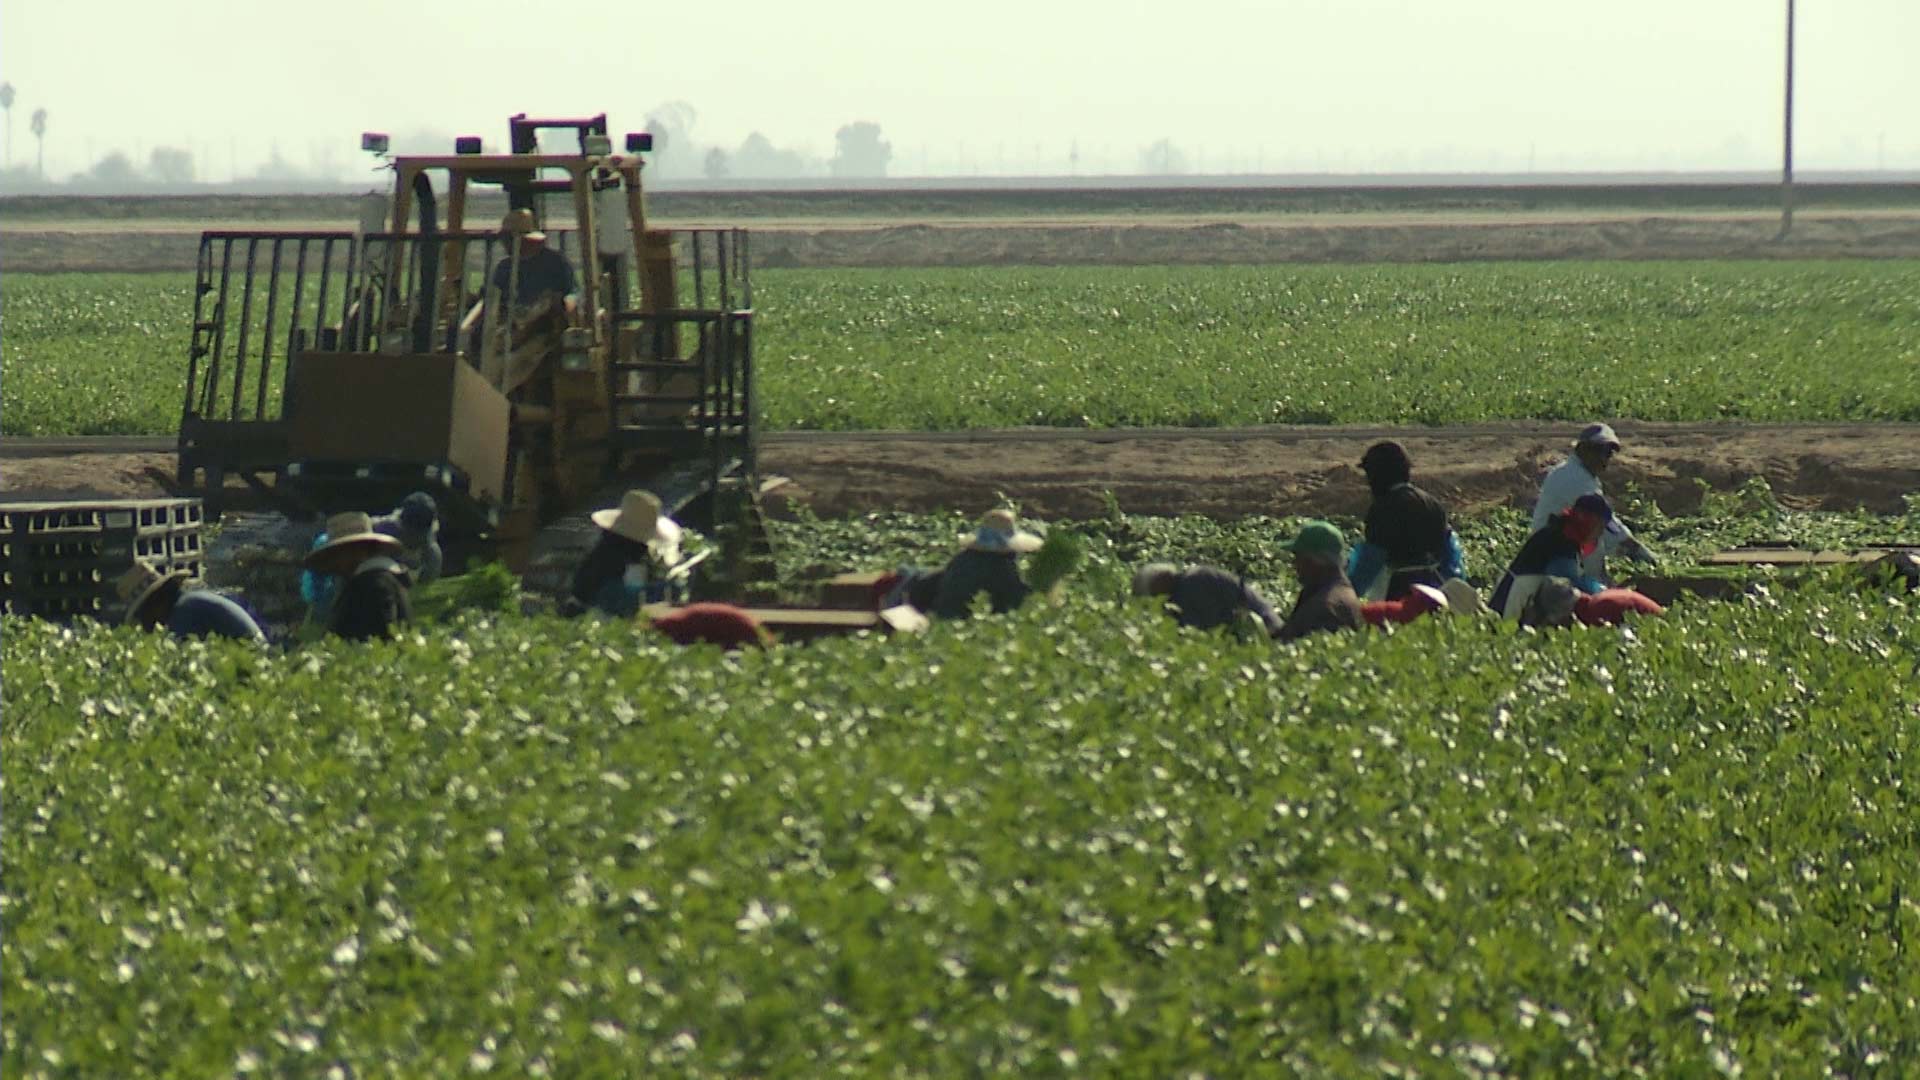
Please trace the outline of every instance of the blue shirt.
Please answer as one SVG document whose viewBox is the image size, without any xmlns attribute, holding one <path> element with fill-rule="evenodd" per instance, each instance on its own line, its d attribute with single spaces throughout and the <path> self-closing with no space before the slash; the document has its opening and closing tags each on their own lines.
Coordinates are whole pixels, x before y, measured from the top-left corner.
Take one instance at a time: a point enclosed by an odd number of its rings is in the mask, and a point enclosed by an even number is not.
<svg viewBox="0 0 1920 1080">
<path fill-rule="evenodd" d="M 266 636 L 253 618 L 238 604 L 226 596 L 207 590 L 191 590 L 183 593 L 176 602 L 167 621 L 167 631 L 179 638 L 215 636 L 264 642 Z"/>
<path fill-rule="evenodd" d="M 330 618 L 333 603 L 339 589 L 339 579 L 333 575 L 320 573 L 311 569 L 304 569 L 301 574 L 300 589 L 303 600 L 310 605 L 314 618 L 324 623 Z M 323 531 L 315 539 L 309 551 L 317 550 L 328 541 L 328 534 Z"/>
</svg>

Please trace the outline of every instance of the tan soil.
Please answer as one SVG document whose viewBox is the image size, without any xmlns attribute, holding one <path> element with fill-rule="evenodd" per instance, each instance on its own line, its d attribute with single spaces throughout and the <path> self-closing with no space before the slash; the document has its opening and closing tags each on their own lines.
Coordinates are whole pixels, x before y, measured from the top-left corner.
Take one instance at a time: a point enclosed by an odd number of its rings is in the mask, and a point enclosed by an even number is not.
<svg viewBox="0 0 1920 1080">
<path fill-rule="evenodd" d="M 771 268 L 934 267 L 1061 265 L 1166 265 L 1423 262 L 1577 259 L 1673 259 L 1920 258 L 1920 212 L 1909 210 L 1823 210 L 1798 215 L 1792 236 L 1777 241 L 1777 216 L 1750 212 L 1599 212 L 1314 214 L 1228 217 L 1205 221 L 1151 216 L 1045 220 L 975 220 L 873 223 L 749 221 L 755 266 Z M 0 222 L 11 271 L 190 271 L 197 256 L 200 226 L 175 222 L 99 223 Z"/>
<path fill-rule="evenodd" d="M 1125 512 L 1233 517 L 1249 514 L 1361 514 L 1369 499 L 1357 458 L 1384 432 L 1286 429 L 1259 433 L 1156 433 L 1153 437 L 1071 442 L 898 442 L 827 441 L 769 447 L 762 455 L 762 472 L 791 477 L 785 496 L 826 517 L 883 508 L 918 510 L 986 507 L 1003 495 L 1040 516 L 1073 518 L 1101 514 L 1109 491 Z M 1900 511 L 1906 495 L 1920 494 L 1920 425 L 1700 429 L 1622 424 L 1626 450 L 1605 480 L 1611 491 L 1635 486 L 1672 514 L 1692 513 L 1701 505 L 1701 483 L 1723 492 L 1762 476 L 1783 503 L 1800 509 Z M 1474 429 L 1471 434 L 1411 430 L 1396 434 L 1415 462 L 1417 481 L 1462 512 L 1533 503 L 1541 474 L 1564 457 L 1570 427 L 1518 425 Z"/>
<path fill-rule="evenodd" d="M 1103 512 L 1108 491 L 1126 512 L 1234 517 L 1249 514 L 1359 514 L 1368 498 L 1356 463 L 1365 446 L 1386 434 L 1381 429 L 1279 428 L 1224 431 L 1071 432 L 1009 431 L 927 436 L 877 435 L 770 437 L 761 454 L 761 473 L 789 479 L 769 498 L 775 509 L 797 502 L 826 517 L 882 510 L 978 509 L 1004 496 L 1042 517 L 1087 517 Z M 1606 481 L 1614 492 L 1634 485 L 1671 514 L 1694 512 L 1701 503 L 1701 484 L 1725 491 L 1762 476 L 1785 504 L 1804 509 L 1900 511 L 1905 496 L 1920 494 L 1920 425 L 1732 426 L 1619 425 L 1627 449 Z M 1571 429 L 1568 425 L 1510 424 L 1454 430 L 1410 429 L 1395 434 L 1413 455 L 1418 481 L 1464 513 L 1501 505 L 1530 506 L 1541 473 L 1562 457 Z M 0 499 L 157 498 L 174 469 L 171 453 L 13 457 L 0 462 Z"/>
</svg>

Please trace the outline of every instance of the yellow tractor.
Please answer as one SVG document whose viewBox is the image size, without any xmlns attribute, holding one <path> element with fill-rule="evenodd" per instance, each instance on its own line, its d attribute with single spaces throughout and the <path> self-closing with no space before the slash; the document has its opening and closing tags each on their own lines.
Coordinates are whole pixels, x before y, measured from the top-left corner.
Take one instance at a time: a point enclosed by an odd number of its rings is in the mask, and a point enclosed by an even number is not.
<svg viewBox="0 0 1920 1080">
<path fill-rule="evenodd" d="M 641 183 L 649 136 L 629 133 L 617 154 L 605 118 L 537 119 L 511 117 L 509 153 L 484 153 L 479 138 L 460 138 L 449 156 L 387 156 L 385 136 L 363 136 L 363 148 L 381 155 L 394 174 L 391 193 L 370 199 L 353 231 L 204 232 L 198 258 L 192 345 L 179 441 L 179 480 L 219 514 L 231 478 L 296 517 L 389 508 L 410 491 L 426 490 L 437 498 L 449 562 L 492 556 L 524 571 L 536 530 L 629 486 L 649 487 L 685 523 L 711 532 L 753 511 L 756 431 L 748 238 L 742 229 L 665 230 L 648 227 Z M 562 152 L 542 148 L 542 140 L 573 143 Z"/>
</svg>

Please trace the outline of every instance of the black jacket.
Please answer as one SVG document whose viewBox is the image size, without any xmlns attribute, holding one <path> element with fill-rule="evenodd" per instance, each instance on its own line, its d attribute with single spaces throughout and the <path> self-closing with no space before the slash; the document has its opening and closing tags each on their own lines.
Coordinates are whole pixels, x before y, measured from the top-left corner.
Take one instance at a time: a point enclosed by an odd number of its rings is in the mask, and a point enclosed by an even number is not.
<svg viewBox="0 0 1920 1080">
<path fill-rule="evenodd" d="M 968 549 L 955 555 L 941 573 L 932 613 L 943 618 L 966 619 L 971 613 L 971 602 L 978 593 L 985 592 L 990 597 L 992 613 L 998 614 L 1017 609 L 1031 591 L 1020 575 L 1016 554 L 988 552 Z"/>
<path fill-rule="evenodd" d="M 1490 603 L 1494 611 L 1503 612 L 1516 577 L 1545 574 L 1551 574 L 1575 579 L 1579 578 L 1580 545 L 1566 536 L 1563 515 L 1556 514 L 1549 517 L 1547 525 L 1531 534 L 1496 587 Z"/>
<path fill-rule="evenodd" d="M 364 562 L 347 580 L 335 601 L 329 626 L 331 632 L 351 641 L 392 639 L 394 624 L 409 622 L 411 617 L 409 593 L 411 579 L 407 571 L 392 560 L 382 557 Z"/>
<path fill-rule="evenodd" d="M 1446 507 L 1428 493 L 1410 483 L 1402 483 L 1374 496 L 1365 519 L 1365 541 L 1383 549 L 1389 571 L 1410 567 L 1442 566 L 1448 558 L 1450 527 Z"/>
</svg>

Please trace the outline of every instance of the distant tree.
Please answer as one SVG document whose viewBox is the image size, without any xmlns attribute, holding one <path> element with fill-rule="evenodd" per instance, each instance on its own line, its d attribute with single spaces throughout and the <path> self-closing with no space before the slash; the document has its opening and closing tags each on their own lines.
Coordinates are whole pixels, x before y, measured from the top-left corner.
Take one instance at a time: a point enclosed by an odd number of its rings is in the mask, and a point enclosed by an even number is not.
<svg viewBox="0 0 1920 1080">
<path fill-rule="evenodd" d="M 36 175 L 44 180 L 44 137 L 47 125 L 47 110 L 42 107 L 35 110 L 30 121 L 30 129 L 37 142 Z"/>
<path fill-rule="evenodd" d="M 1146 175 L 1163 176 L 1180 174 L 1189 171 L 1185 154 L 1168 138 L 1162 138 L 1142 150 L 1140 157 L 1140 172 Z"/>
<path fill-rule="evenodd" d="M 307 173 L 296 165 L 284 158 L 277 144 L 271 147 L 269 160 L 261 165 L 254 175 L 256 180 L 282 183 L 309 179 Z"/>
<path fill-rule="evenodd" d="M 722 179 L 728 175 L 728 156 L 725 151 L 718 147 L 714 147 L 709 150 L 704 159 L 704 174 L 709 179 Z"/>
<path fill-rule="evenodd" d="M 795 151 L 778 148 L 762 133 L 754 132 L 747 137 L 731 157 L 730 164 L 734 175 L 742 177 L 765 178 L 786 178 L 802 176 L 816 171 L 817 165 L 805 156 Z"/>
<path fill-rule="evenodd" d="M 92 183 L 104 187 L 122 189 L 137 186 L 140 178 L 137 170 L 125 152 L 115 150 L 99 160 L 88 170 L 87 177 Z"/>
<path fill-rule="evenodd" d="M 15 90 L 10 82 L 0 82 L 0 110 L 4 110 L 6 126 L 5 141 L 5 167 L 11 169 L 11 108 L 15 98 Z"/>
<path fill-rule="evenodd" d="M 692 132 L 698 115 L 692 106 L 683 101 L 671 101 L 657 106 L 647 114 L 646 129 L 653 137 L 652 161 L 663 175 L 676 173 L 689 174 L 694 167 Z"/>
<path fill-rule="evenodd" d="M 830 164 L 830 173 L 836 177 L 884 177 L 892 155 L 890 143 L 881 138 L 881 126 L 869 121 L 860 121 L 840 128 L 836 133 L 836 152 Z"/>
<path fill-rule="evenodd" d="M 148 170 L 154 180 L 159 183 L 169 185 L 183 185 L 192 183 L 195 176 L 194 162 L 191 153 L 185 149 L 169 147 L 156 147 L 151 151 Z"/>
</svg>

